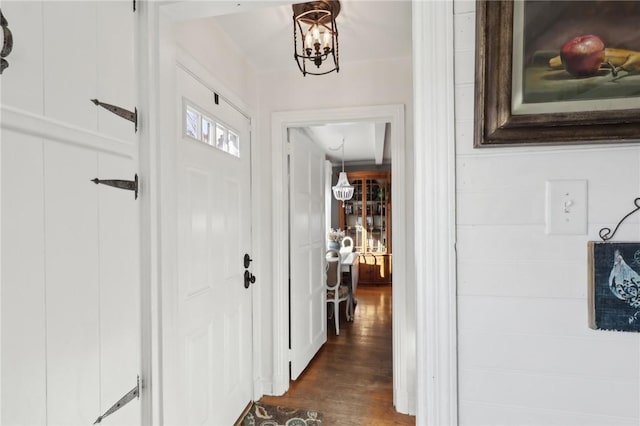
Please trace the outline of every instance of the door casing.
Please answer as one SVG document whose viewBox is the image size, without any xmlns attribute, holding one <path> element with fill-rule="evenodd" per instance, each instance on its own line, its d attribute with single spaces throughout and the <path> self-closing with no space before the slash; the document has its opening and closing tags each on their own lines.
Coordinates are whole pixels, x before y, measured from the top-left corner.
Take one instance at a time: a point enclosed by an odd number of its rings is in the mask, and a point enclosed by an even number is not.
<svg viewBox="0 0 640 426">
<path fill-rule="evenodd" d="M 454 1 L 426 1 L 414 0 L 412 4 L 413 25 L 414 127 L 414 186 L 416 280 L 416 328 L 417 390 L 416 425 L 458 425 L 457 289 L 456 266 L 456 142 L 454 72 Z M 441 58 L 436 67 L 433 62 L 433 58 Z"/>
<path fill-rule="evenodd" d="M 398 411 L 406 413 L 415 413 L 415 391 L 409 387 L 409 371 L 415 371 L 415 366 L 408 366 L 407 359 L 415 359 L 407 355 L 414 346 L 409 340 L 404 306 L 408 303 L 406 296 L 407 276 L 406 224 L 405 145 L 405 130 L 404 105 L 368 106 L 345 108 L 277 112 L 272 115 L 273 213 L 273 300 L 274 329 L 273 333 L 274 363 L 273 394 L 284 394 L 289 386 L 289 329 L 288 318 L 289 300 L 288 287 L 289 259 L 288 255 L 289 233 L 288 215 L 286 209 L 289 204 L 288 195 L 285 189 L 289 186 L 287 170 L 287 128 L 292 127 L 302 127 L 327 123 L 370 121 L 382 123 L 391 123 L 392 192 L 394 199 L 394 213 L 392 217 L 392 242 L 394 249 L 393 261 L 394 283 L 392 292 L 393 308 L 393 373 L 394 405 Z"/>
</svg>

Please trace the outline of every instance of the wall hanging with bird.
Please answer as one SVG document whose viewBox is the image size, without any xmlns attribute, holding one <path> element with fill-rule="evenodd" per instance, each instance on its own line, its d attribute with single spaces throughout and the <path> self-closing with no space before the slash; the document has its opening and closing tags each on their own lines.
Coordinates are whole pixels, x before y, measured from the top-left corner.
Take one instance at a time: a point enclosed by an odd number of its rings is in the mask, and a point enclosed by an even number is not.
<svg viewBox="0 0 640 426">
<path fill-rule="evenodd" d="M 588 243 L 589 251 L 589 326 L 595 329 L 640 332 L 640 242 L 592 242 Z"/>
</svg>

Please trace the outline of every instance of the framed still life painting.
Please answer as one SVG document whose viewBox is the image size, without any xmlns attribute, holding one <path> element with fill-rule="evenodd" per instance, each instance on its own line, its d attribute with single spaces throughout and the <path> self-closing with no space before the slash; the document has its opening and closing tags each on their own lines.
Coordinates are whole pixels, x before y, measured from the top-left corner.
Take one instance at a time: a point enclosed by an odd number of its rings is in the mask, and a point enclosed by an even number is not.
<svg viewBox="0 0 640 426">
<path fill-rule="evenodd" d="M 475 147 L 529 144 L 555 144 L 609 142 L 640 142 L 640 1 L 621 1 L 527 0 L 521 1 L 481 0 L 476 3 L 476 68 Z"/>
<path fill-rule="evenodd" d="M 640 242 L 588 242 L 589 270 L 589 326 L 594 329 L 640 332 Z"/>
</svg>

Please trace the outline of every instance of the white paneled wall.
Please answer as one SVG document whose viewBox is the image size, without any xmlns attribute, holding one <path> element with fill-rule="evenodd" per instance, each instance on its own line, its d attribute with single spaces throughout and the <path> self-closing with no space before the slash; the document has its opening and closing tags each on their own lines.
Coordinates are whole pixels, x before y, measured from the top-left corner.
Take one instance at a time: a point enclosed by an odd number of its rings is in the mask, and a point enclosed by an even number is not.
<svg viewBox="0 0 640 426">
<path fill-rule="evenodd" d="M 600 227 L 613 225 L 633 207 L 632 201 L 638 194 L 640 179 L 640 149 L 636 146 L 609 146 L 501 148 L 473 149 L 475 22 L 475 2 L 455 1 L 456 127 L 459 387 L 459 420 L 461 425 L 639 425 L 640 419 L 640 338 L 637 334 L 589 330 L 587 323 L 587 241 L 597 239 Z M 553 179 L 583 179 L 588 181 L 588 235 L 566 236 L 545 234 L 545 181 Z M 639 219 L 636 215 L 620 229 L 620 240 L 637 240 Z"/>
</svg>

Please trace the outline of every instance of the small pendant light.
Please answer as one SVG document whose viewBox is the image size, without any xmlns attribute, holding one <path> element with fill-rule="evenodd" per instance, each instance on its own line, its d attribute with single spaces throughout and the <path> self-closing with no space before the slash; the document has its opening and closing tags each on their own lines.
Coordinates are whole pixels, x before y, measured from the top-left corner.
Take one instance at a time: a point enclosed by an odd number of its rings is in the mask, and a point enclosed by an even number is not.
<svg viewBox="0 0 640 426">
<path fill-rule="evenodd" d="M 344 201 L 349 200 L 353 197 L 354 187 L 349 183 L 346 172 L 344 170 L 344 138 L 342 144 L 342 170 L 339 174 L 338 180 L 335 186 L 332 187 L 332 189 L 335 199 L 343 202 L 343 207 L 345 206 Z"/>
</svg>

